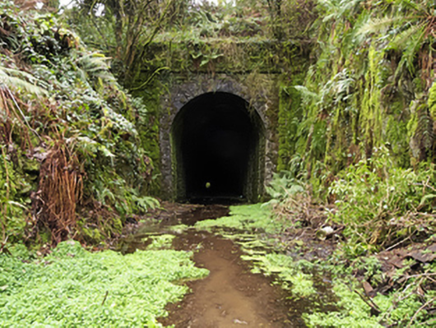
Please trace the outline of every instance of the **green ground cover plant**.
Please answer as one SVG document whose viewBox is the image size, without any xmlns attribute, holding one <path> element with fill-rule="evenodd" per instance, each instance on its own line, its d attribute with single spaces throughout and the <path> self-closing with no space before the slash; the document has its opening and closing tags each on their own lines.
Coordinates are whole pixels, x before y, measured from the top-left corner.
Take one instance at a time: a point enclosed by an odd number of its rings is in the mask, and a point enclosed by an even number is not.
<svg viewBox="0 0 436 328">
<path fill-rule="evenodd" d="M 328 259 L 311 261 L 319 272 L 325 272 L 332 276 L 332 284 L 338 308 L 327 313 L 320 311 L 305 314 L 306 324 L 310 327 L 418 327 L 435 324 L 431 310 L 435 300 L 434 282 L 433 277 L 436 273 L 435 262 L 421 263 L 411 259 L 403 259 L 404 268 L 385 271 L 386 263 L 381 262 L 382 258 L 376 253 L 404 247 L 403 252 L 411 252 L 415 246 L 422 250 L 434 243 L 435 227 L 434 212 L 434 169 L 432 163 L 422 163 L 414 169 L 400 168 L 393 163 L 394 158 L 386 147 L 374 149 L 372 159 L 363 159 L 340 172 L 324 193 L 331 199 L 332 204 L 321 202 L 316 203 L 303 175 L 297 179 L 292 172 L 276 176 L 270 188 L 273 200 L 269 202 L 272 206 L 277 221 L 290 230 L 301 228 L 303 224 L 315 229 L 317 238 L 322 240 L 326 238 L 325 234 L 317 234 L 327 227 L 338 233 L 330 236 L 338 247 Z M 362 283 L 370 284 L 376 291 L 374 295 L 368 296 L 362 287 Z M 390 259 L 392 255 L 383 252 L 384 260 Z M 433 252 L 427 250 L 422 254 Z M 265 261 L 259 257 L 260 262 Z"/>
<path fill-rule="evenodd" d="M 147 248 L 147 250 L 149 250 L 170 249 L 172 245 L 172 242 L 176 235 L 164 234 L 163 235 L 153 236 L 145 238 L 145 240 L 151 239 L 151 243 Z"/>
<path fill-rule="evenodd" d="M 306 262 L 294 261 L 291 257 L 284 254 L 270 253 L 263 255 L 246 255 L 242 256 L 242 259 L 255 262 L 255 266 L 251 271 L 255 273 L 262 273 L 268 276 L 272 274 L 277 274 L 279 278 L 281 287 L 292 291 L 293 295 L 298 298 L 307 298 L 316 294 L 317 291 L 313 284 L 313 275 L 303 272 L 304 267 L 301 265 Z"/>
<path fill-rule="evenodd" d="M 379 294 L 371 300 L 382 313 L 378 315 L 374 315 L 369 305 L 358 296 L 355 290 L 360 290 L 359 282 L 342 278 L 333 281 L 333 291 L 337 298 L 337 305 L 340 310 L 327 313 L 317 312 L 305 315 L 305 321 L 309 327 L 356 327 L 384 327 L 388 326 L 403 327 L 417 327 L 428 326 L 422 322 L 426 322 L 430 326 L 435 323 L 427 313 L 427 311 L 421 309 L 423 304 L 418 295 L 408 295 L 405 293 L 391 293 L 388 295 Z"/>
<path fill-rule="evenodd" d="M 112 251 L 91 253 L 82 248 L 78 242 L 68 241 L 59 244 L 50 255 L 44 258 L 31 258 L 25 248 L 12 249 L 15 256 L 0 254 L 0 327 L 145 327 L 160 327 L 155 318 L 167 315 L 164 308 L 167 303 L 178 301 L 188 290 L 187 286 L 177 285 L 177 281 L 202 278 L 209 273 L 206 269 L 196 268 L 191 260 L 192 253 L 170 250 L 161 250 L 139 251 L 124 256 Z"/>
<path fill-rule="evenodd" d="M 366 160 L 362 160 L 338 174 L 337 180 L 333 182 L 329 189 L 329 193 L 335 196 L 337 210 L 329 216 L 335 222 L 345 225 L 345 235 L 350 243 L 359 245 L 373 251 L 387 247 L 413 236 L 429 237 L 435 233 L 436 221 L 432 213 L 436 196 L 434 186 L 435 176 L 434 163 L 423 163 L 415 170 L 402 168 L 395 166 L 391 155 L 386 148 L 379 148 L 374 150 L 373 158 Z"/>
<path fill-rule="evenodd" d="M 249 233 L 257 231 L 271 233 L 276 232 L 280 230 L 280 225 L 273 218 L 270 209 L 259 204 L 235 206 L 230 206 L 230 216 L 224 217 L 214 220 L 204 220 L 196 223 L 195 227 L 199 229 L 228 228 L 232 229 L 243 230 Z"/>
</svg>

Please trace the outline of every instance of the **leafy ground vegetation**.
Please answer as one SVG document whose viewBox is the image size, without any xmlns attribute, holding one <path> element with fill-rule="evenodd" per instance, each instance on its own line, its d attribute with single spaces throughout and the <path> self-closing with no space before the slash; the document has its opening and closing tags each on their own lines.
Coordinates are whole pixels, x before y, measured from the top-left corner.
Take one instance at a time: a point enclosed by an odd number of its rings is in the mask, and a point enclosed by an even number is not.
<svg viewBox="0 0 436 328">
<path fill-rule="evenodd" d="M 25 326 L 46 327 L 161 327 L 155 319 L 167 314 L 164 308 L 168 302 L 176 302 L 186 293 L 188 288 L 173 282 L 204 277 L 209 272 L 205 269 L 196 268 L 190 258 L 192 254 L 188 252 L 168 250 L 156 250 L 138 251 L 133 254 L 124 255 L 111 251 L 92 253 L 85 250 L 78 242 L 69 241 L 60 243 L 50 255 L 38 260 L 30 255 L 24 246 L 11 248 L 14 257 L 4 255 L 0 255 L 0 290 L 1 294 L 0 309 L 0 327 L 21 327 Z"/>
</svg>

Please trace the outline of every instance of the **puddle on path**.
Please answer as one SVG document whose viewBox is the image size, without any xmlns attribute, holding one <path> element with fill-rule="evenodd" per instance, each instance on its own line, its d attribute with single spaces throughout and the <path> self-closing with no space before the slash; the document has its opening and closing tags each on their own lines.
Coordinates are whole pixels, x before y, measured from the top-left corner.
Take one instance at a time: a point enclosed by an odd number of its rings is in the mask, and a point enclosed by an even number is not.
<svg viewBox="0 0 436 328">
<path fill-rule="evenodd" d="M 174 240 L 175 249 L 182 250 L 194 250 L 201 244 L 200 250 L 193 255 L 197 266 L 207 268 L 210 272 L 209 276 L 201 280 L 188 282 L 188 286 L 192 289 L 192 293 L 187 295 L 182 302 L 168 306 L 170 316 L 160 321 L 165 325 L 175 324 L 175 327 L 189 328 L 221 328 L 245 326 L 250 327 L 305 327 L 299 313 L 293 313 L 290 302 L 287 298 L 286 293 L 277 286 L 271 286 L 271 280 L 263 275 L 251 273 L 247 262 L 240 259 L 241 251 L 232 241 L 223 239 L 209 233 L 190 230 Z"/>
<path fill-rule="evenodd" d="M 250 273 L 250 262 L 244 261 L 239 257 L 243 254 L 238 245 L 231 241 L 207 232 L 190 229 L 179 234 L 169 231 L 168 226 L 179 224 L 194 225 L 196 221 L 221 217 L 228 214 L 228 207 L 220 205 L 208 205 L 193 209 L 177 215 L 156 227 L 147 226 L 140 233 L 125 241 L 123 252 L 129 253 L 139 249 L 145 249 L 148 244 L 140 240 L 150 233 L 171 233 L 177 235 L 173 242 L 173 248 L 177 250 L 194 251 L 194 260 L 197 266 L 207 268 L 210 272 L 209 276 L 201 280 L 192 281 L 187 283 L 192 292 L 184 297 L 183 301 L 167 306 L 170 316 L 159 321 L 166 326 L 173 324 L 177 328 L 217 328 L 240 327 L 272 327 L 276 328 L 289 327 L 306 327 L 301 317 L 302 313 L 310 309 L 311 303 L 307 300 L 292 301 L 290 292 L 282 290 L 278 285 L 272 285 L 272 279 L 259 274 Z"/>
</svg>

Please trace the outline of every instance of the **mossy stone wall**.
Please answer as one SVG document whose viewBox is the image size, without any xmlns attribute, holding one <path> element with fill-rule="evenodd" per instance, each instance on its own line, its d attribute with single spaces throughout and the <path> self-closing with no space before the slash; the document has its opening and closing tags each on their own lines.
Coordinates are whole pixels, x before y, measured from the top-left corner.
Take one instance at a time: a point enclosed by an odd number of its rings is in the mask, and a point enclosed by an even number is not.
<svg viewBox="0 0 436 328">
<path fill-rule="evenodd" d="M 183 182 L 180 165 L 175 154 L 176 143 L 172 138 L 172 125 L 177 114 L 190 100 L 207 93 L 214 92 L 224 92 L 236 95 L 247 101 L 250 105 L 250 110 L 255 110 L 260 118 L 257 128 L 261 137 L 259 144 L 260 149 L 254 152 L 259 154 L 261 158 L 250 158 L 250 164 L 257 167 L 249 170 L 252 174 L 249 180 L 247 188 L 250 201 L 257 201 L 263 194 L 263 184 L 271 179 L 277 163 L 277 139 L 276 131 L 270 127 L 274 124 L 270 119 L 269 112 L 274 110 L 277 106 L 274 93 L 278 93 L 274 86 L 276 75 L 260 76 L 264 81 L 268 80 L 272 87 L 259 93 L 254 98 L 250 93 L 249 87 L 244 81 L 244 76 L 237 76 L 202 74 L 198 74 L 195 79 L 181 80 L 179 75 L 172 83 L 168 84 L 168 92 L 161 100 L 160 131 L 160 142 L 162 185 L 163 196 L 172 199 L 183 197 Z"/>
<path fill-rule="evenodd" d="M 166 41 L 156 41 L 149 46 L 143 60 L 143 70 L 137 74 L 133 88 L 136 96 L 144 91 L 144 99 L 156 119 L 151 132 L 147 135 L 151 156 L 155 164 L 155 171 L 159 176 L 159 195 L 166 199 L 174 199 L 183 197 L 183 181 L 174 151 L 175 147 L 171 138 L 171 130 L 174 119 L 183 106 L 196 97 L 209 92 L 227 92 L 240 97 L 249 103 L 251 109 L 256 111 L 262 121 L 259 125 L 261 140 L 257 153 L 262 155 L 260 159 L 250 159 L 250 166 L 255 165 L 256 169 L 250 168 L 250 176 L 248 186 L 251 202 L 264 198 L 264 185 L 270 181 L 278 165 L 282 169 L 286 167 L 290 151 L 296 147 L 294 137 L 290 136 L 292 116 L 301 117 L 299 94 L 281 86 L 295 85 L 303 81 L 309 62 L 309 46 L 302 47 L 298 42 L 288 41 L 215 39 L 178 42 Z"/>
</svg>

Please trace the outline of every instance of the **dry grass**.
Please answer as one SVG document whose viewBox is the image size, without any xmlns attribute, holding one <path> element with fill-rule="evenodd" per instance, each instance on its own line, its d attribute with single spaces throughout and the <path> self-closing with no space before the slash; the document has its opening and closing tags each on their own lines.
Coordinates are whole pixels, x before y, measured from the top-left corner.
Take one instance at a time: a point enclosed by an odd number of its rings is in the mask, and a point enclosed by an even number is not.
<svg viewBox="0 0 436 328">
<path fill-rule="evenodd" d="M 60 139 L 55 142 L 53 147 L 49 151 L 47 157 L 41 166 L 39 186 L 39 190 L 40 214 L 36 219 L 51 231 L 52 244 L 55 245 L 70 236 L 76 225 L 76 206 L 80 201 L 82 197 L 83 183 L 83 176 L 77 156 L 71 152 L 63 139 Z"/>
</svg>

